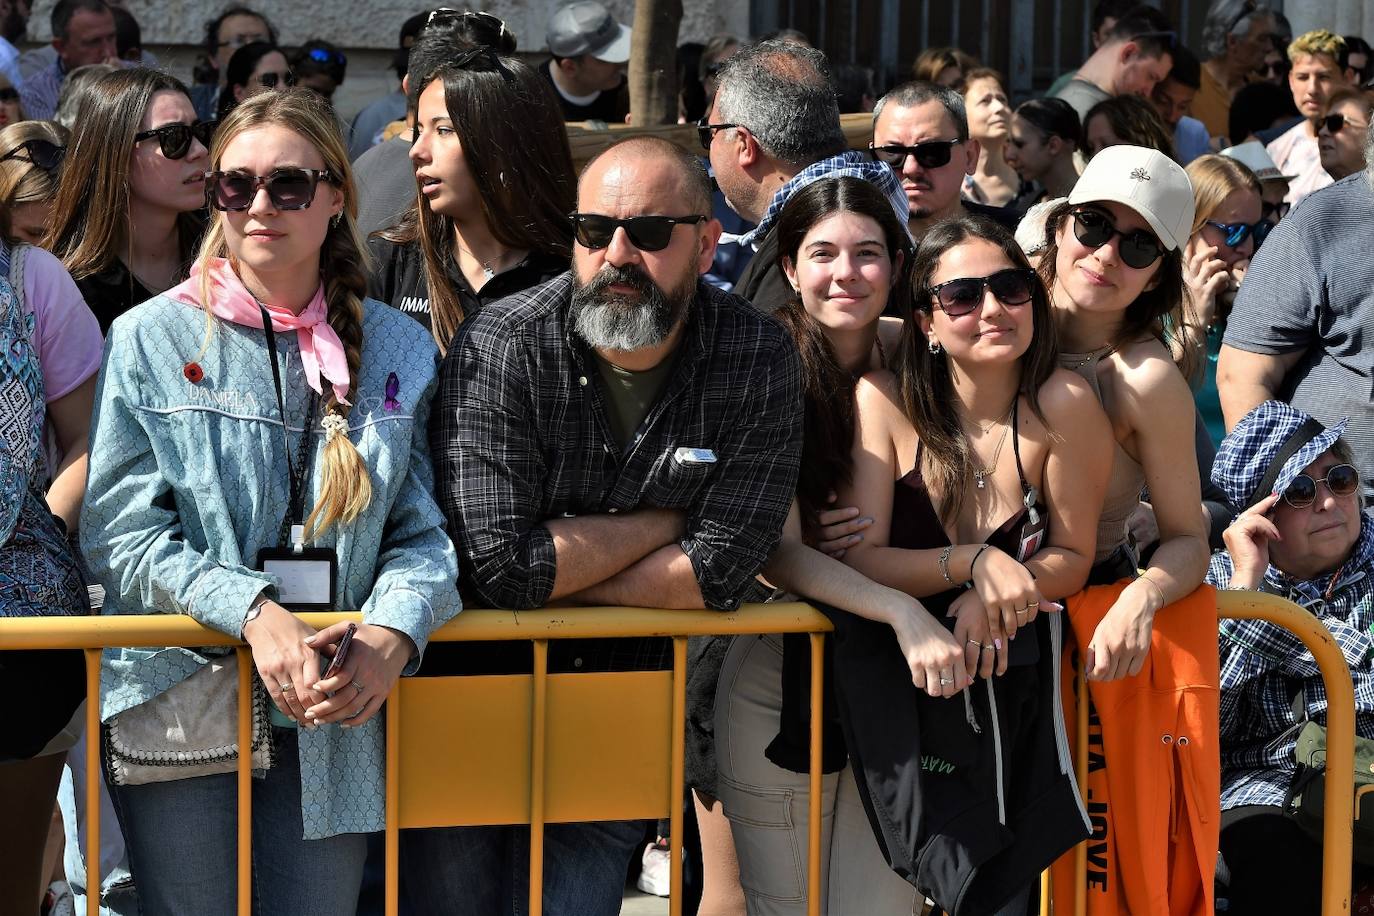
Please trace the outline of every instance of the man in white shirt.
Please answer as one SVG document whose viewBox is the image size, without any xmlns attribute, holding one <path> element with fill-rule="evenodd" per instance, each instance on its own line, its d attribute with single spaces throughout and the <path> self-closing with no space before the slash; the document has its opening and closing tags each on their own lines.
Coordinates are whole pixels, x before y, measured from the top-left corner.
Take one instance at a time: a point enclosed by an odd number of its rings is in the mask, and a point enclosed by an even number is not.
<svg viewBox="0 0 1374 916">
<path fill-rule="evenodd" d="M 1292 66 L 1288 78 L 1293 100 L 1304 119 L 1267 145 L 1267 151 L 1282 173 L 1295 175 L 1285 201 L 1293 206 L 1309 193 L 1333 183 L 1331 176 L 1322 168 L 1317 133 L 1332 91 L 1344 84 L 1342 61 L 1346 45 L 1342 38 L 1327 30 L 1314 30 L 1301 35 L 1288 46 L 1288 53 Z"/>
</svg>

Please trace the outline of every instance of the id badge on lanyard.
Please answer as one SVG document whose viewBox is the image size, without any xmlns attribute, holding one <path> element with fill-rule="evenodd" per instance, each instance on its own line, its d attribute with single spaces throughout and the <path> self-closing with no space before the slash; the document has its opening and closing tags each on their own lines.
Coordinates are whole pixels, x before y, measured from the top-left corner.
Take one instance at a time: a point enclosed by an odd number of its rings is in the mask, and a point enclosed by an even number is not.
<svg viewBox="0 0 1374 916">
<path fill-rule="evenodd" d="M 332 610 L 337 589 L 337 556 L 334 549 L 304 546 L 304 494 L 308 484 L 306 473 L 317 397 L 312 394 L 307 412 L 304 432 L 293 463 L 291 459 L 283 388 L 276 347 L 276 339 L 270 316 L 263 307 L 262 314 L 272 368 L 274 387 L 282 423 L 283 446 L 287 462 L 289 489 L 289 507 L 279 531 L 278 547 L 259 550 L 256 568 L 279 578 L 278 602 L 291 611 Z"/>
</svg>

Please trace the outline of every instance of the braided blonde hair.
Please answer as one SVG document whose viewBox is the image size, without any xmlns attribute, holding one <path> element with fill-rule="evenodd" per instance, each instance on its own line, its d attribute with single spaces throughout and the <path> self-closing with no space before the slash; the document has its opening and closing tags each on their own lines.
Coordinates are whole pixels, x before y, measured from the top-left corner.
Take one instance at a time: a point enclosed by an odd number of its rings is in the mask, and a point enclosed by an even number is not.
<svg viewBox="0 0 1374 916">
<path fill-rule="evenodd" d="M 318 150 L 344 198 L 344 208 L 327 232 L 319 258 L 329 323 L 344 345 L 349 373 L 349 401 L 355 400 L 362 345 L 363 300 L 367 286 L 368 252 L 356 225 L 357 195 L 347 151 L 331 108 L 316 92 L 301 88 L 259 93 L 241 102 L 217 129 L 210 152 L 210 170 L 218 169 L 225 148 L 236 136 L 248 130 L 270 125 L 287 128 L 304 137 Z M 346 434 L 328 436 L 323 454 L 320 497 L 306 521 L 306 537 L 313 538 L 337 523 L 350 524 L 367 508 L 373 496 L 370 474 L 359 452 Z M 213 258 L 228 258 L 237 272 L 224 235 L 223 214 L 212 209 L 213 218 L 199 250 L 201 302 L 210 302 L 210 277 L 206 267 Z M 350 409 L 329 390 L 324 412 L 346 418 Z M 207 335 L 213 330 L 213 317 L 206 307 Z"/>
</svg>

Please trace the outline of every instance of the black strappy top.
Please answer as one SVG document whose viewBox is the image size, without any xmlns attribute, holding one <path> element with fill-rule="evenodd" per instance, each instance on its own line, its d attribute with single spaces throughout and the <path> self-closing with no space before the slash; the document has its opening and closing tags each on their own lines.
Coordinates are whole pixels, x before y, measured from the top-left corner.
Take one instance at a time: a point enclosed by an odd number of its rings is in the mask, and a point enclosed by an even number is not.
<svg viewBox="0 0 1374 916">
<path fill-rule="evenodd" d="M 931 498 L 921 471 L 922 444 L 918 441 L 914 468 L 894 483 L 890 546 L 911 549 L 940 549 L 951 544 Z M 1012 413 L 1012 443 L 1022 495 L 1023 506 L 987 536 L 985 542 L 1022 562 L 1041 548 L 1047 526 L 1047 513 L 1036 489 L 1026 480 L 1019 451 L 1019 400 Z M 935 618 L 952 630 L 954 619 L 943 616 L 963 588 L 954 587 L 943 592 L 920 599 Z M 1035 658 L 1024 658 L 1016 651 L 1019 642 L 1013 642 L 1012 663 L 1031 663 Z M 1018 641 L 1029 651 L 1034 652 L 1035 640 Z"/>
</svg>

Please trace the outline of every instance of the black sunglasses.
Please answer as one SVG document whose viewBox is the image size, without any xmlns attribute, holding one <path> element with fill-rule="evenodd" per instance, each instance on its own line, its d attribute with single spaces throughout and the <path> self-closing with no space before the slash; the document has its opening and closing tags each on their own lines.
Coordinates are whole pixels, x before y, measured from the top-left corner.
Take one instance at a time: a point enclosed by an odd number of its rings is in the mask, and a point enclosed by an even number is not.
<svg viewBox="0 0 1374 916">
<path fill-rule="evenodd" d="M 703 149 L 709 153 L 715 131 L 726 129 L 739 127 L 739 125 L 731 123 L 710 124 L 707 117 L 703 117 L 696 122 L 699 141 Z"/>
<path fill-rule="evenodd" d="M 295 73 L 291 71 L 287 71 L 284 75 L 272 72 L 262 74 L 258 77 L 258 81 L 261 86 L 268 89 L 275 89 L 280 84 L 286 87 L 292 87 L 296 85 L 297 79 Z"/>
<path fill-rule="evenodd" d="M 870 146 L 870 152 L 874 159 L 887 164 L 895 169 L 901 169 L 908 156 L 913 156 L 920 167 L 924 169 L 933 169 L 943 167 L 951 161 L 953 147 L 965 141 L 959 139 L 951 140 L 926 141 L 913 145 L 890 144 L 881 146 Z"/>
<path fill-rule="evenodd" d="M 597 214 L 575 212 L 569 215 L 573 222 L 575 239 L 578 244 L 590 250 L 599 250 L 609 246 L 617 228 L 624 228 L 629 241 L 641 251 L 655 252 L 664 249 L 670 243 L 674 227 L 680 224 L 697 224 L 707 221 L 708 217 L 701 215 L 679 217 L 657 216 L 640 216 L 623 219 Z"/>
<path fill-rule="evenodd" d="M 17 89 L 10 87 L 4 87 L 0 89 L 0 102 L 14 102 L 18 101 L 20 97 Z"/>
<path fill-rule="evenodd" d="M 990 290 L 996 299 L 1004 306 L 1019 306 L 1031 301 L 1037 276 L 1033 270 L 1022 268 L 1009 268 L 985 277 L 957 278 L 928 288 L 928 292 L 938 306 L 950 318 L 960 317 L 974 312 L 983 302 L 985 290 Z"/>
<path fill-rule="evenodd" d="M 1273 227 L 1273 223 L 1263 219 L 1253 224 L 1242 223 L 1224 223 L 1213 220 L 1206 220 L 1205 224 L 1214 228 L 1222 233 L 1226 245 L 1232 248 L 1240 246 L 1249 236 L 1253 234 L 1256 249 L 1260 246 Z"/>
<path fill-rule="evenodd" d="M 193 139 L 199 141 L 204 147 L 209 148 L 217 123 L 212 121 L 197 121 L 191 124 L 175 123 L 165 125 L 135 134 L 133 142 L 138 143 L 157 136 L 162 154 L 167 158 L 175 160 L 183 158 L 188 154 Z"/>
<path fill-rule="evenodd" d="M 1262 219 L 1274 223 L 1288 215 L 1290 205 L 1286 202 L 1271 203 L 1267 202 L 1261 202 Z"/>
<path fill-rule="evenodd" d="M 1360 126 L 1362 129 L 1368 125 L 1358 125 L 1354 122 L 1350 121 L 1343 114 L 1331 114 L 1322 119 L 1322 124 L 1329 133 L 1333 135 L 1337 134 L 1348 124 L 1352 126 Z"/>
<path fill-rule="evenodd" d="M 1264 77 L 1273 80 L 1282 78 L 1286 78 L 1291 69 L 1291 63 L 1287 60 L 1281 60 L 1263 63 L 1257 70 Z"/>
<path fill-rule="evenodd" d="M 1094 250 L 1106 244 L 1115 236 L 1120 236 L 1119 255 L 1125 265 L 1135 269 L 1142 269 L 1150 266 L 1163 255 L 1164 247 L 1153 234 L 1143 229 L 1134 230 L 1128 233 L 1118 230 L 1106 214 L 1091 208 L 1072 211 L 1075 235 L 1079 242 Z"/>
<path fill-rule="evenodd" d="M 14 160 L 28 162 L 48 172 L 55 172 L 60 166 L 66 153 L 66 147 L 41 138 L 36 138 L 23 141 L 16 147 L 0 157 L 0 162 Z"/>
<path fill-rule="evenodd" d="M 259 188 L 266 188 L 273 207 L 282 211 L 300 210 L 309 207 L 313 201 L 318 184 L 322 180 L 337 184 L 339 179 L 329 170 L 294 168 L 282 168 L 264 177 L 236 171 L 215 171 L 206 173 L 206 191 L 208 204 L 221 211 L 244 211 L 251 206 Z"/>
<path fill-rule="evenodd" d="M 1324 478 L 1316 479 L 1306 474 L 1298 474 L 1289 485 L 1282 497 L 1291 507 L 1301 509 L 1312 505 L 1316 501 L 1318 483 L 1324 483 L 1330 492 L 1337 497 L 1347 497 L 1353 494 L 1360 485 L 1359 471 L 1353 465 L 1341 464 L 1329 468 Z"/>
</svg>

